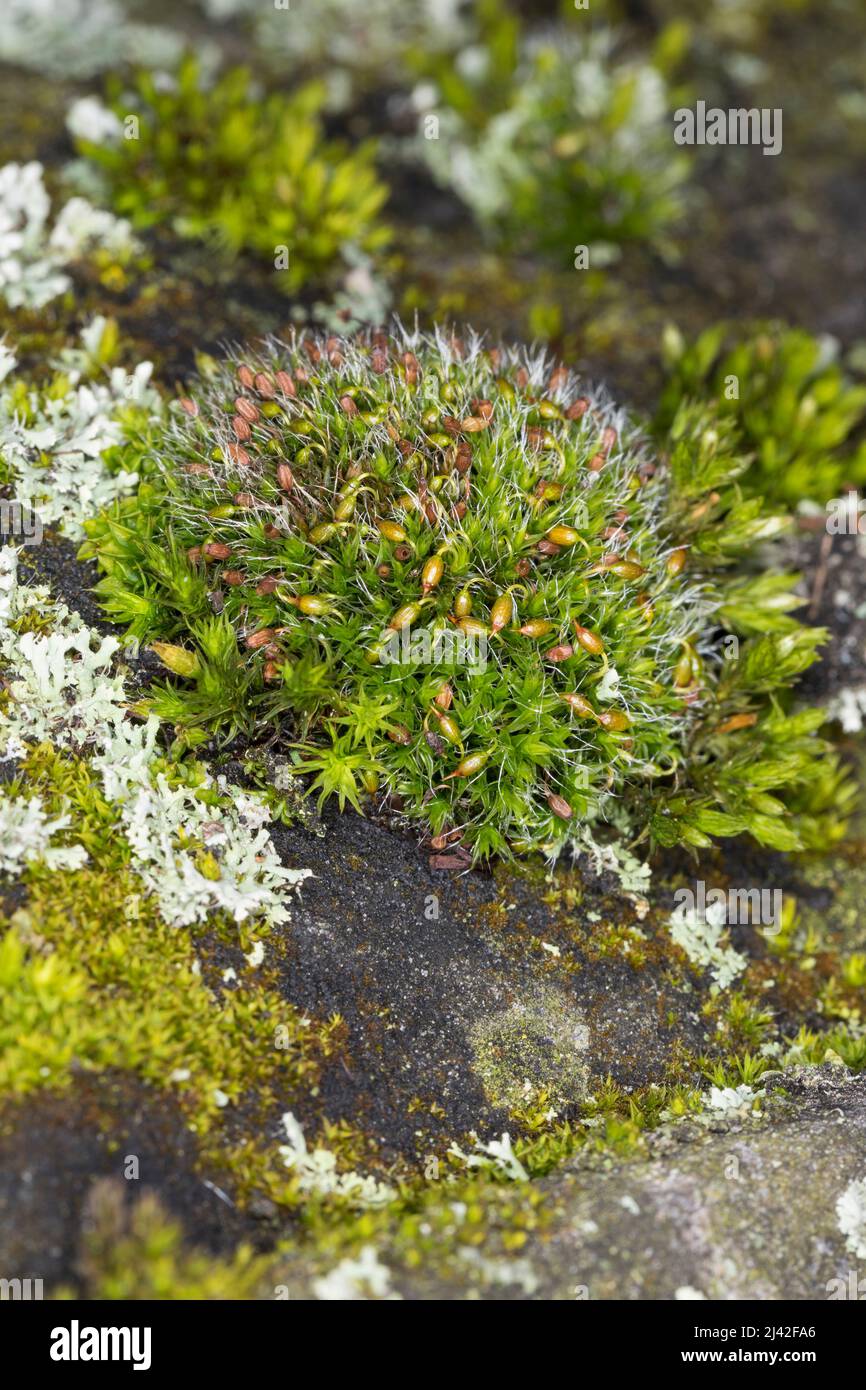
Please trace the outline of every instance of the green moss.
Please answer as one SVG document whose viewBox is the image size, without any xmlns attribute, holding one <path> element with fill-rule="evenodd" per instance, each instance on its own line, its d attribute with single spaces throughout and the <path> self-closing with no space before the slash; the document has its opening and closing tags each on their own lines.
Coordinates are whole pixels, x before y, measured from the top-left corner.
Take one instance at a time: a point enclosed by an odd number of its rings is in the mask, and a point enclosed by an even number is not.
<svg viewBox="0 0 866 1390">
<path fill-rule="evenodd" d="M 770 324 L 747 329 L 722 323 L 704 331 L 689 345 L 671 328 L 665 336 L 665 353 L 669 376 L 661 397 L 655 426 L 661 435 L 670 430 L 676 438 L 677 422 L 689 406 L 702 406 L 710 417 L 734 432 L 735 447 L 754 454 L 755 462 L 743 481 L 749 492 L 792 504 L 806 497 L 821 504 L 838 495 L 842 487 L 866 481 L 866 447 L 853 448 L 849 438 L 866 414 L 866 386 L 855 385 L 838 362 L 832 343 L 801 330 Z"/>
<path fill-rule="evenodd" d="M 418 149 L 439 181 L 454 188 L 468 204 L 490 238 L 517 248 L 541 247 L 563 264 L 572 264 L 578 241 L 589 250 L 589 268 L 607 265 L 623 242 L 664 240 L 684 209 L 683 186 L 691 161 L 671 140 L 668 111 L 673 102 L 666 78 L 681 56 L 685 35 L 678 25 L 665 31 L 648 61 L 625 53 L 621 32 L 562 27 L 553 38 L 530 39 L 502 4 L 486 4 L 486 42 L 471 67 L 433 56 L 424 67 L 435 85 L 426 119 L 436 121 L 435 136 L 418 139 Z M 554 304 L 534 327 L 556 332 L 559 310 Z"/>
<path fill-rule="evenodd" d="M 231 69 L 210 88 L 202 82 L 197 61 L 190 56 L 182 63 L 170 88 L 146 71 L 137 73 L 131 93 L 126 79 L 109 80 L 107 99 L 119 123 L 137 120 L 137 127 L 119 125 L 117 137 L 101 145 L 79 138 L 78 148 L 102 173 L 114 208 L 141 229 L 167 222 L 183 236 L 207 239 L 230 253 L 250 251 L 280 270 L 279 285 L 288 293 L 331 270 L 348 242 L 370 252 L 382 246 L 387 234 L 376 219 L 387 192 L 375 176 L 371 145 L 350 151 L 324 138 L 319 115 L 326 91 L 319 84 L 309 84 L 290 95 L 274 94 L 259 101 L 246 69 Z"/>
<path fill-rule="evenodd" d="M 278 1095 L 295 1103 L 313 1086 L 332 1031 L 328 1024 L 306 1027 L 295 1010 L 250 978 L 242 989 L 213 991 L 197 963 L 197 943 L 187 931 L 162 924 L 140 891 L 134 876 L 116 866 L 110 870 L 85 869 L 61 874 L 30 868 L 27 909 L 19 909 L 4 944 L 7 987 L 2 1004 L 8 1044 L 3 1060 L 2 1089 L 20 1093 L 38 1086 L 66 1084 L 73 1055 L 84 1064 L 125 1066 L 154 1084 L 179 1089 L 193 1126 L 203 1133 L 220 1120 L 219 1091 L 235 1102 L 252 1092 L 263 1113 Z M 198 944 L 207 962 L 207 940 Z M 24 939 L 34 944 L 27 953 Z"/>
<path fill-rule="evenodd" d="M 18 770 L 7 788 L 10 796 L 40 797 L 45 805 L 58 815 L 73 812 L 75 841 L 83 845 L 94 863 L 102 869 L 122 871 L 130 861 L 129 845 L 119 831 L 119 820 L 115 810 L 103 795 L 99 779 L 92 774 L 87 759 L 56 750 L 48 743 L 31 746 L 20 760 Z"/>
<path fill-rule="evenodd" d="M 154 1194 L 144 1194 L 129 1208 L 121 1184 L 105 1181 L 94 1185 L 89 1198 L 84 1246 L 80 1261 L 81 1289 L 61 1289 L 53 1296 L 61 1298 L 82 1296 L 92 1300 L 232 1300 L 253 1298 L 260 1290 L 270 1263 L 267 1258 L 255 1255 L 249 1245 L 241 1244 L 229 1258 L 219 1259 L 204 1251 L 186 1248 L 179 1223 L 170 1218 Z"/>
<path fill-rule="evenodd" d="M 345 1027 L 338 1015 L 326 1021 L 303 1017 L 268 984 L 268 969 L 248 969 L 242 957 L 268 930 L 262 922 L 239 926 L 216 913 L 205 928 L 195 931 L 165 925 L 128 865 L 130 850 L 86 760 L 40 746 L 29 751 L 9 794 L 40 796 L 51 813 L 71 816 L 70 837 L 89 851 L 86 868 L 55 873 L 34 862 L 25 869 L 26 907 L 17 910 L 0 946 L 0 1095 L 23 1095 L 36 1089 L 67 1087 L 76 1067 L 125 1069 L 176 1096 L 205 1156 L 232 1171 L 241 1191 L 266 1183 L 280 1200 L 291 1201 L 295 1185 L 276 1154 L 276 1143 L 247 1144 L 237 1132 L 273 1128 L 281 1111 L 293 1107 L 308 1115 L 323 1067 L 345 1047 Z M 226 958 L 220 943 L 230 945 L 240 978 L 237 989 L 222 986 Z M 352 1131 L 333 1130 L 341 1161 L 351 1155 Z M 173 769 L 173 782 L 195 780 L 195 765 Z"/>
<path fill-rule="evenodd" d="M 97 556 L 108 575 L 97 589 L 109 613 L 143 639 L 160 638 L 163 663 L 188 682 L 157 690 L 150 705 L 165 721 L 232 734 L 268 730 L 290 715 L 299 734 L 300 764 L 321 796 L 360 807 L 364 791 L 388 790 L 439 836 L 455 830 L 476 857 L 558 846 L 619 796 L 653 838 L 665 845 L 748 831 L 764 844 L 791 850 L 825 828 L 797 799 L 826 774 L 818 711 L 785 714 L 786 688 L 815 659 L 822 632 L 803 628 L 787 612 L 795 576 L 750 570 L 753 546 L 783 531 L 788 523 L 742 495 L 739 480 L 749 461 L 700 424 L 682 436 L 667 468 L 646 459 L 637 430 L 603 398 L 582 397 L 576 377 L 516 348 L 489 353 L 449 338 L 380 337 L 273 345 L 263 357 L 211 366 L 155 449 L 160 467 L 134 500 L 92 524 L 85 554 Z M 758 634 L 730 656 L 721 629 L 743 630 Z M 208 592 L 218 590 L 223 614 L 215 620 Z M 798 813 L 789 818 L 781 790 Z"/>
</svg>

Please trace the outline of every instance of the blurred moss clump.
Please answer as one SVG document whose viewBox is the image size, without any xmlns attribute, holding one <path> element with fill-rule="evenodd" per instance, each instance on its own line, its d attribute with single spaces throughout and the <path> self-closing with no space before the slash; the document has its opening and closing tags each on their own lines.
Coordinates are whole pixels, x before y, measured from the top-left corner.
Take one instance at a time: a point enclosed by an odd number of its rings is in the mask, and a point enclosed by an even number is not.
<svg viewBox="0 0 866 1390">
<path fill-rule="evenodd" d="M 528 36 L 500 0 L 489 0 L 480 7 L 484 40 L 449 60 L 417 61 L 423 80 L 412 97 L 421 117 L 416 149 L 439 183 L 456 191 L 494 242 L 518 250 L 539 248 L 572 261 L 575 244 L 588 246 L 590 264 L 597 267 L 615 258 L 621 243 L 643 239 L 670 250 L 667 233 L 683 211 L 683 189 L 691 159 L 672 142 L 671 115 L 676 100 L 668 81 L 689 39 L 686 26 L 674 25 L 662 32 L 649 58 L 626 55 L 617 31 L 597 28 L 583 32 L 564 25 L 538 38 Z"/>
<path fill-rule="evenodd" d="M 343 109 L 353 104 L 363 92 L 373 94 L 380 103 L 384 86 L 402 86 L 407 74 L 407 59 L 411 53 L 453 55 L 460 47 L 475 41 L 477 0 L 365 0 L 293 0 L 291 9 L 255 0 L 199 0 L 205 10 L 219 19 L 230 15 L 240 20 L 254 45 L 257 57 L 277 75 L 289 70 L 319 76 L 328 84 L 328 109 Z"/>
<path fill-rule="evenodd" d="M 744 481 L 749 492 L 777 502 L 797 503 L 805 498 L 822 504 L 845 488 L 866 482 L 866 445 L 850 448 L 849 437 L 866 415 L 866 386 L 854 384 L 838 360 L 835 340 L 776 324 L 733 327 L 723 322 L 704 331 L 689 345 L 674 326 L 665 332 L 663 349 L 668 376 L 655 421 L 659 433 L 669 431 L 683 405 L 700 408 L 735 430 L 739 449 L 755 459 Z"/>
<path fill-rule="evenodd" d="M 89 1299 L 117 1301 L 158 1300 L 218 1301 L 255 1298 L 261 1291 L 270 1262 L 246 1244 L 239 1245 L 229 1257 L 220 1259 L 203 1250 L 185 1248 L 181 1226 L 171 1218 L 154 1192 L 147 1191 L 133 1204 L 127 1204 L 122 1184 L 105 1178 L 92 1185 L 85 1212 L 84 1247 L 78 1269 Z M 60 1298 L 74 1298 L 77 1291 L 71 1287 L 59 1290 Z"/>
<path fill-rule="evenodd" d="M 657 22 L 664 22 L 674 17 L 691 21 L 705 30 L 711 39 L 745 46 L 759 41 L 774 21 L 783 21 L 809 10 L 814 0 L 648 0 L 647 8 Z M 830 7 L 844 8 L 848 0 L 830 0 Z"/>
<path fill-rule="evenodd" d="M 289 294 L 313 279 L 324 279 L 349 243 L 370 254 L 388 242 L 388 231 L 377 218 L 388 191 L 376 176 L 372 142 L 352 149 L 324 137 L 320 115 L 326 92 L 322 83 L 308 83 L 289 95 L 275 93 L 258 100 L 247 69 L 233 68 L 211 86 L 204 85 L 196 58 L 188 56 L 170 81 L 143 69 L 129 83 L 115 76 L 107 82 L 108 117 L 99 124 L 99 139 L 74 131 L 76 149 L 99 169 L 113 207 L 140 229 L 168 222 L 181 236 L 208 239 L 227 253 L 251 252 L 274 264 L 282 288 Z"/>
</svg>

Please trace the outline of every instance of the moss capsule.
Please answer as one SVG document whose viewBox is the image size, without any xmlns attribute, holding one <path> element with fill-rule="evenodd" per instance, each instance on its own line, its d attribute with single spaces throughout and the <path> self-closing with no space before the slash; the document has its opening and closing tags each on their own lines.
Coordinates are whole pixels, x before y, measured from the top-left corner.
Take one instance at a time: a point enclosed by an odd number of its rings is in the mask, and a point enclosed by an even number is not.
<svg viewBox="0 0 866 1390">
<path fill-rule="evenodd" d="M 472 607 L 472 597 L 469 589 L 463 589 L 457 595 L 454 602 L 454 613 L 459 618 L 467 617 L 471 613 Z"/>
<path fill-rule="evenodd" d="M 615 563 L 609 567 L 611 572 L 623 579 L 629 581 L 642 577 L 647 572 L 640 564 L 627 560 L 623 560 Z"/>
<path fill-rule="evenodd" d="M 424 564 L 421 576 L 423 593 L 427 594 L 440 583 L 444 572 L 444 564 L 440 556 L 432 555 Z"/>
<path fill-rule="evenodd" d="M 556 525 L 547 532 L 547 540 L 553 544 L 561 547 L 575 545 L 580 539 L 579 534 L 574 528 L 564 525 Z"/>
<path fill-rule="evenodd" d="M 758 717 L 756 713 L 739 713 L 730 717 L 717 726 L 714 732 L 722 734 L 737 731 L 741 729 L 753 727 L 757 722 Z"/>
<path fill-rule="evenodd" d="M 692 684 L 694 676 L 691 655 L 686 651 L 679 659 L 674 669 L 674 685 L 679 689 L 685 688 Z"/>
<path fill-rule="evenodd" d="M 329 614 L 332 610 L 332 605 L 324 597 L 309 594 L 297 597 L 296 606 L 301 612 L 309 616 L 323 616 Z"/>
<path fill-rule="evenodd" d="M 630 728 L 630 719 L 624 712 L 617 710 L 608 710 L 598 714 L 598 723 L 605 729 L 609 731 L 620 732 Z"/>
<path fill-rule="evenodd" d="M 491 755 L 491 751 L 489 750 L 469 755 L 463 759 L 456 769 L 447 775 L 447 779 L 469 777 L 482 770 Z"/>
<path fill-rule="evenodd" d="M 389 621 L 388 626 L 391 630 L 399 631 L 413 623 L 417 618 L 421 610 L 421 605 L 415 601 L 397 609 Z"/>
<path fill-rule="evenodd" d="M 515 606 L 513 598 L 509 592 L 505 592 L 497 598 L 491 608 L 490 621 L 491 628 L 494 633 L 498 632 L 513 622 L 515 615 Z"/>
<path fill-rule="evenodd" d="M 467 636 L 472 637 L 490 636 L 490 630 L 486 624 L 470 616 L 462 617 L 457 623 L 457 628 Z"/>
<path fill-rule="evenodd" d="M 353 516 L 357 503 L 357 494 L 353 492 L 347 495 L 341 496 L 334 511 L 335 520 L 340 521 L 344 521 L 348 520 Z"/>
<path fill-rule="evenodd" d="M 566 702 L 574 713 L 581 717 L 592 718 L 596 718 L 596 712 L 589 700 L 578 692 L 572 692 L 561 695 L 562 700 Z"/>
<path fill-rule="evenodd" d="M 459 728 L 455 720 L 451 716 L 439 709 L 433 704 L 431 711 L 439 721 L 439 729 L 444 738 L 454 745 L 460 745 L 462 740 Z"/>
<path fill-rule="evenodd" d="M 605 644 L 598 634 L 582 626 L 573 619 L 573 626 L 575 633 L 576 639 L 583 649 L 591 655 L 601 655 L 605 650 Z"/>
</svg>

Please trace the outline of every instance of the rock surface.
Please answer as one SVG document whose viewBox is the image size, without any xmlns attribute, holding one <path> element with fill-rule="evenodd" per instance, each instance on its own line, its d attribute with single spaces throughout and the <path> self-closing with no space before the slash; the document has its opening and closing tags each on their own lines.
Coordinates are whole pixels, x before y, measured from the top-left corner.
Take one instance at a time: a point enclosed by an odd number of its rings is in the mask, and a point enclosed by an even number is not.
<svg viewBox="0 0 866 1390">
<path fill-rule="evenodd" d="M 456 1258 L 446 1274 L 433 1279 L 423 1268 L 411 1273 L 393 1267 L 387 1241 L 377 1247 L 377 1260 L 391 1271 L 391 1288 L 405 1298 L 531 1298 L 543 1300 L 662 1300 L 682 1298 L 721 1300 L 819 1300 L 847 1298 L 866 1270 L 847 1244 L 835 1206 L 848 1186 L 866 1176 L 866 1077 L 849 1078 L 841 1067 L 829 1066 L 790 1073 L 784 1078 L 785 1097 L 770 1106 L 766 1117 L 717 1118 L 709 1124 L 684 1122 L 664 1127 L 653 1136 L 650 1159 L 624 1162 L 604 1159 L 568 1163 L 540 1184 L 549 1213 L 548 1225 L 528 1238 L 517 1257 Z M 310 1289 L 311 1272 L 297 1269 L 285 1274 L 291 1296 L 303 1297 Z"/>
</svg>

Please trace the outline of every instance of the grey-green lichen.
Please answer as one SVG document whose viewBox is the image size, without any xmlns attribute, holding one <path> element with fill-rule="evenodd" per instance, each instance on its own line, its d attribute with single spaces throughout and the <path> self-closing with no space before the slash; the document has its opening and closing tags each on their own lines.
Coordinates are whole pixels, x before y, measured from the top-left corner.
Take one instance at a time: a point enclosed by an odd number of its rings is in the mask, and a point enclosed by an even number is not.
<svg viewBox="0 0 866 1390">
<path fill-rule="evenodd" d="M 588 1083 L 587 1052 L 590 1040 L 589 1028 L 581 1022 L 572 1002 L 561 997 L 550 987 L 522 997 L 501 1012 L 477 1019 L 469 1029 L 476 1066 L 491 1104 L 511 1110 L 528 1104 L 541 1092 L 545 1092 L 550 1119 L 554 1118 L 561 1109 L 579 1104 L 586 1095 Z"/>
</svg>

